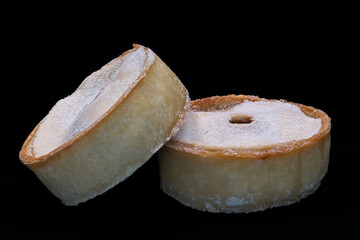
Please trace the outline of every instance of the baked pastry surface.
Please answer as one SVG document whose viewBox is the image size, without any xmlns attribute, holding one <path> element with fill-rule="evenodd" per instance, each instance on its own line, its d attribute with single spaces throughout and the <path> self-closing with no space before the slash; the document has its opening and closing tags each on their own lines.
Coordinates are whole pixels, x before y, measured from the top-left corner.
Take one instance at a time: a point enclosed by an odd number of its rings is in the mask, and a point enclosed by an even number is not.
<svg viewBox="0 0 360 240">
<path fill-rule="evenodd" d="M 321 110 L 299 104 L 283 101 L 261 99 L 255 96 L 235 95 L 219 97 L 213 97 L 192 101 L 191 106 L 185 117 L 185 123 L 180 130 L 159 152 L 159 157 L 161 184 L 163 191 L 184 204 L 196 209 L 213 212 L 253 212 L 276 206 L 286 205 L 296 202 L 315 191 L 326 173 L 329 159 L 331 119 Z"/>
<path fill-rule="evenodd" d="M 134 44 L 134 48 L 126 52 L 86 78 L 73 94 L 59 101 L 42 121 L 35 127 L 26 140 L 20 152 L 20 160 L 32 170 L 54 195 L 61 199 L 65 205 L 76 205 L 104 192 L 130 176 L 134 171 L 148 160 L 158 149 L 176 133 L 183 121 L 185 112 L 189 102 L 188 92 L 176 76 L 159 57 L 148 48 Z"/>
</svg>

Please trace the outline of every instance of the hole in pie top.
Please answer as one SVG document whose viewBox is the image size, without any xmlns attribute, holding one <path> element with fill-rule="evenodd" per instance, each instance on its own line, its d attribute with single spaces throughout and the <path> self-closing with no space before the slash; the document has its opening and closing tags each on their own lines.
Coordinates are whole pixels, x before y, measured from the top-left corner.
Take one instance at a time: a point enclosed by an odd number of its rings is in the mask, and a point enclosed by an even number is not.
<svg viewBox="0 0 360 240">
<path fill-rule="evenodd" d="M 250 124 L 253 120 L 253 118 L 251 116 L 239 114 L 237 115 L 233 115 L 229 121 L 232 124 Z"/>
</svg>

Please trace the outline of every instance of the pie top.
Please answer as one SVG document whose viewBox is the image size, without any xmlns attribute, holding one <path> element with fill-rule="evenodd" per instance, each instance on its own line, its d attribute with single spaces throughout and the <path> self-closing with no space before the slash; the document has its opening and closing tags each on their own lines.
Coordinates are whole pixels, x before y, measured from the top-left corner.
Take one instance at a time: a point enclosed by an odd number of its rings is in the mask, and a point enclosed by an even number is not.
<svg viewBox="0 0 360 240">
<path fill-rule="evenodd" d="M 108 111 L 127 94 L 132 87 L 142 78 L 153 62 L 155 58 L 155 54 L 149 49 L 139 45 L 134 45 L 135 48 L 125 53 L 119 57 L 113 60 L 99 70 L 88 76 L 76 90 L 76 91 L 69 96 L 57 102 L 46 117 L 41 122 L 32 142 L 32 149 L 35 157 L 40 157 L 50 152 L 73 138 L 81 132 L 105 116 Z"/>
<path fill-rule="evenodd" d="M 321 135 L 321 132 L 330 127 L 330 120 L 325 113 L 320 110 L 298 104 L 291 103 L 281 100 L 270 100 L 262 99 L 252 96 L 239 95 L 239 96 L 230 95 L 230 96 L 208 98 L 192 101 L 191 108 L 187 113 L 185 117 L 185 123 L 180 128 L 178 133 L 168 145 L 177 148 L 191 149 L 198 151 L 220 152 L 233 154 L 258 155 L 263 155 L 267 156 L 271 153 L 278 152 L 282 149 L 288 151 L 292 148 L 302 143 L 309 142 L 317 135 Z"/>
</svg>

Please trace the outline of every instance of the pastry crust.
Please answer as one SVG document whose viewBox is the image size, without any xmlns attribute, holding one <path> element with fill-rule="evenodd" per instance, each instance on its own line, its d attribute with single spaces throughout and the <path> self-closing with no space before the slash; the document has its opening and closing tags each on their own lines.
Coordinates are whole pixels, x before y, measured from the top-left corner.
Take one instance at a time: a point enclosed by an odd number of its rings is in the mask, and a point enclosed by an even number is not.
<svg viewBox="0 0 360 240">
<path fill-rule="evenodd" d="M 176 137 L 171 139 L 159 152 L 161 184 L 163 191 L 186 205 L 200 210 L 214 212 L 250 212 L 262 210 L 271 207 L 285 205 L 295 202 L 315 191 L 326 173 L 329 158 L 330 144 L 330 118 L 321 110 L 295 103 L 290 103 L 300 108 L 302 112 L 310 118 L 321 119 L 321 128 L 310 138 L 264 146 L 257 148 L 215 148 L 197 144 L 189 144 Z M 191 101 L 190 111 L 201 112 L 223 111 L 246 101 L 256 102 L 261 101 L 277 101 L 262 99 L 256 96 L 234 95 L 218 97 L 220 96 Z M 281 100 L 284 104 L 288 102 Z"/>
<path fill-rule="evenodd" d="M 106 191 L 125 179 L 144 163 L 167 141 L 176 133 L 183 121 L 185 112 L 189 102 L 188 92 L 173 72 L 155 54 L 155 59 L 149 67 L 144 69 L 135 81 L 125 91 L 119 98 L 105 113 L 89 126 L 72 138 L 46 154 L 36 157 L 33 150 L 33 143 L 37 132 L 43 121 L 39 123 L 27 138 L 20 152 L 20 160 L 32 170 L 54 195 L 61 199 L 65 205 L 76 205 L 94 197 Z M 143 46 L 134 44 L 134 49 L 127 51 L 103 67 L 109 66 L 129 53 L 138 49 Z M 147 54 L 152 50 L 144 48 Z"/>
</svg>

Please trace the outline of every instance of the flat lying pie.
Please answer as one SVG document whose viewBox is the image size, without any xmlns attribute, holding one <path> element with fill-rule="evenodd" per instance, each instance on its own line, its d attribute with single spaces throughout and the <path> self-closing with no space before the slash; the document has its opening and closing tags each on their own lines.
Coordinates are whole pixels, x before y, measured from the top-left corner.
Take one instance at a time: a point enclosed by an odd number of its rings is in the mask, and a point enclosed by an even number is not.
<svg viewBox="0 0 360 240">
<path fill-rule="evenodd" d="M 180 127 L 180 131 L 159 151 L 161 185 L 164 192 L 186 205 L 196 209 L 212 212 L 253 212 L 277 206 L 287 205 L 298 201 L 316 190 L 327 171 L 330 147 L 330 118 L 321 110 L 299 104 L 279 100 L 267 100 L 253 96 L 237 95 L 213 97 L 193 101 L 185 117 L 185 123 Z"/>
</svg>

